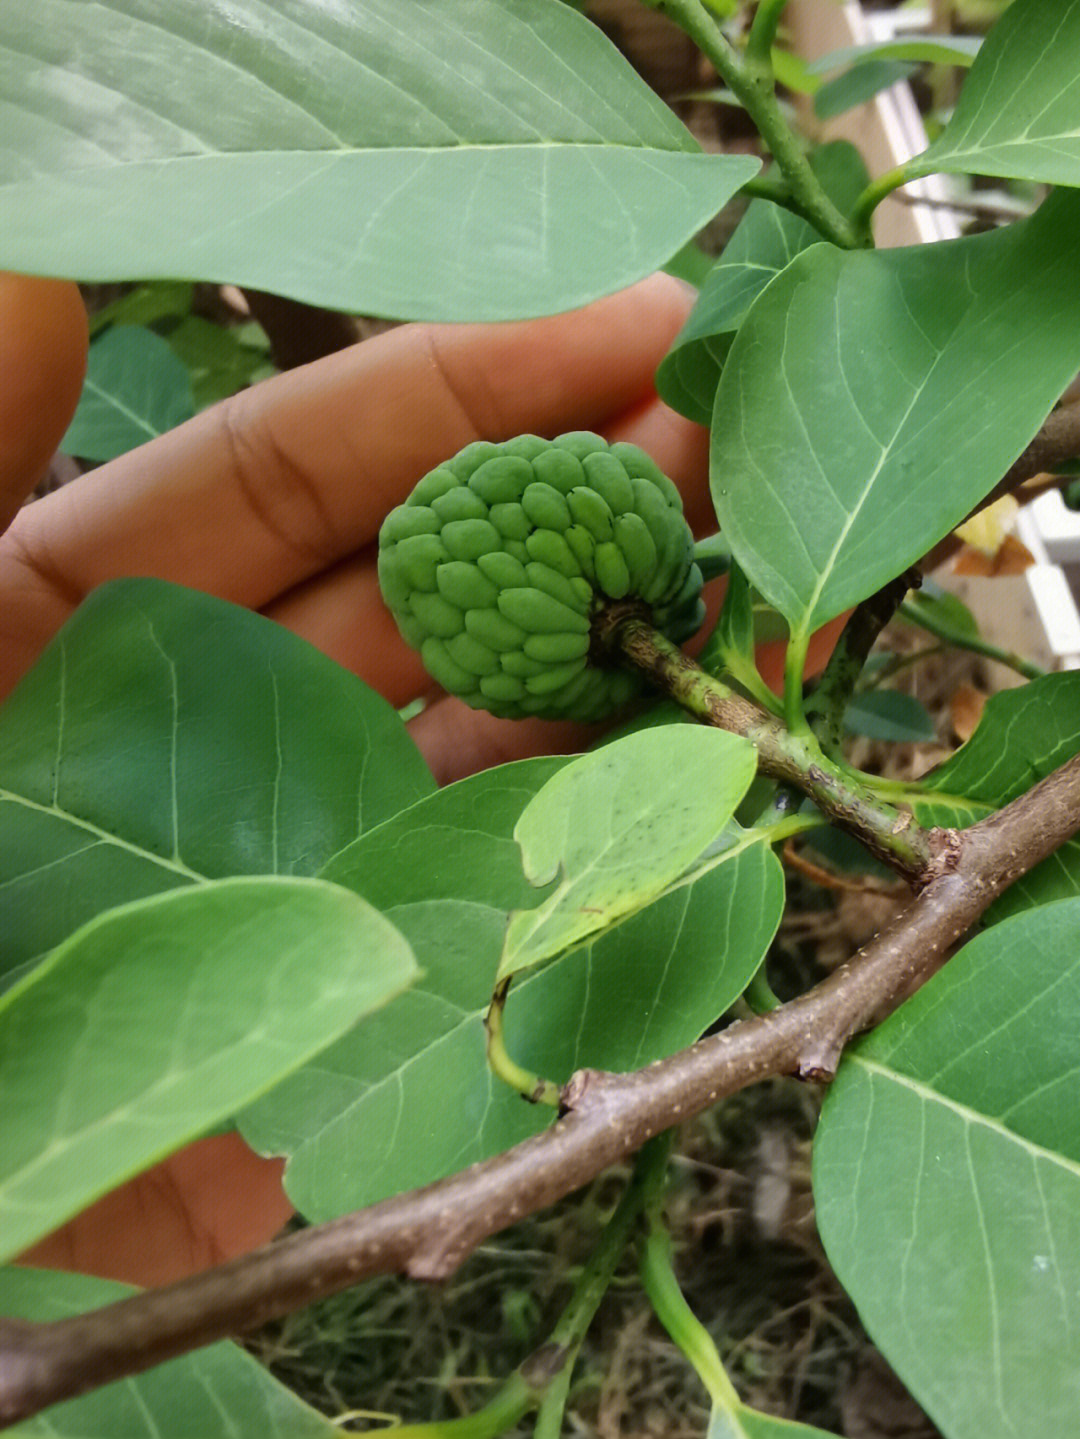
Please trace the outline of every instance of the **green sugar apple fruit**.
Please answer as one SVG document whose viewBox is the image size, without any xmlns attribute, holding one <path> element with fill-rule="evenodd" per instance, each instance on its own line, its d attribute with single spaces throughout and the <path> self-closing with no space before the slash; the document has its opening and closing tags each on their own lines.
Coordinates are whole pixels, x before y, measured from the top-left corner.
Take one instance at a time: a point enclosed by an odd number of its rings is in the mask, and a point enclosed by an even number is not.
<svg viewBox="0 0 1080 1439">
<path fill-rule="evenodd" d="M 677 644 L 693 633 L 703 621 L 702 579 L 677 488 L 643 451 L 628 443 L 611 444 L 589 432 L 574 432 L 550 441 L 526 434 L 503 444 L 475 442 L 422 478 L 406 502 L 388 514 L 379 536 L 378 572 L 382 593 L 406 641 L 419 651 L 427 670 L 444 688 L 474 706 L 504 717 L 539 716 L 593 721 L 617 710 L 641 690 L 639 676 L 605 662 L 593 621 L 615 601 L 637 610 Z"/>
</svg>

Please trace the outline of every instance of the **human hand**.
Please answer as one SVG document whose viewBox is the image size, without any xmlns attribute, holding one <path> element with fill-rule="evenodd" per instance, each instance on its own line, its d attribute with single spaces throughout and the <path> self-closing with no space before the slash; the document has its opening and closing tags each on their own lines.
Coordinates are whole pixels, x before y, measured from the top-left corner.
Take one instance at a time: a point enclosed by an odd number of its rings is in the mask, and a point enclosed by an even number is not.
<svg viewBox="0 0 1080 1439">
<path fill-rule="evenodd" d="M 691 520 L 702 530 L 713 528 L 705 490 L 707 434 L 658 404 L 651 374 L 685 318 L 689 302 L 682 288 L 662 275 L 577 313 L 522 325 L 403 328 L 258 386 L 19 512 L 0 544 L 0 694 L 11 688 L 83 597 L 98 584 L 126 574 L 155 575 L 259 609 L 309 640 L 400 705 L 422 692 L 433 700 L 413 724 L 413 734 L 440 781 L 529 753 L 575 748 L 583 737 L 579 727 L 538 721 L 499 721 L 437 692 L 379 600 L 374 560 L 381 519 L 427 470 L 476 437 L 500 440 L 530 429 L 546 435 L 586 427 L 642 445 L 681 486 Z M 259 1159 L 233 1134 L 200 1141 L 104 1198 L 25 1256 L 28 1261 L 152 1285 L 250 1249 L 273 1235 L 290 1215 L 278 1161 Z M 0 278 L 0 508 L 6 521 L 44 471 L 77 402 L 86 350 L 86 320 L 76 288 L 61 282 Z"/>
<path fill-rule="evenodd" d="M 380 601 L 374 565 L 379 524 L 422 474 L 476 437 L 502 440 L 529 429 L 545 435 L 585 427 L 641 444 L 683 488 L 692 524 L 711 528 L 705 484 L 707 434 L 661 406 L 652 389 L 653 370 L 684 320 L 689 301 L 678 283 L 659 276 L 574 314 L 522 324 L 475 326 L 407 326 L 255 387 L 22 511 L 0 548 L 0 610 L 9 616 L 10 635 L 0 662 L 0 694 L 11 686 L 77 604 L 95 585 L 124 574 L 151 575 L 179 582 L 260 610 L 306 638 L 399 705 L 423 693 L 433 701 L 413 725 L 414 735 L 440 782 L 521 755 L 575 747 L 582 731 L 548 722 L 495 720 L 437 692 Z"/>
</svg>

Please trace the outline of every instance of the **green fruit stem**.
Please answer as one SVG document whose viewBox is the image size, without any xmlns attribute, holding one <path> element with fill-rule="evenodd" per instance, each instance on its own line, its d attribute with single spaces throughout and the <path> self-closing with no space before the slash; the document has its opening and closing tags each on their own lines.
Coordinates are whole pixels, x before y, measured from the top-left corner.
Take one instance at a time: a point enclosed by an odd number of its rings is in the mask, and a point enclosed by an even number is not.
<svg viewBox="0 0 1080 1439">
<path fill-rule="evenodd" d="M 847 768 L 828 757 L 811 731 L 792 732 L 782 721 L 704 672 L 693 660 L 637 614 L 611 605 L 594 632 L 595 642 L 637 670 L 699 720 L 748 738 L 758 751 L 759 771 L 792 785 L 810 798 L 830 821 L 854 835 L 877 858 L 917 886 L 931 872 L 932 852 L 930 832 L 915 822 L 910 812 L 882 802 L 872 789 L 872 776 L 862 783 Z"/>
</svg>

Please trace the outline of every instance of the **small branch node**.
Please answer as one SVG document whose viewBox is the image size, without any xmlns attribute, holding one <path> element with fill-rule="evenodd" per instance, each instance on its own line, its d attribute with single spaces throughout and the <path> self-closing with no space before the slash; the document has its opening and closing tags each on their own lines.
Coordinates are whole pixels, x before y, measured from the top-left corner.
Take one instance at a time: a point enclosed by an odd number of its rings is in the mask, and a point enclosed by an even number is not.
<svg viewBox="0 0 1080 1439">
<path fill-rule="evenodd" d="M 623 1090 L 622 1077 L 603 1070 L 583 1069 L 575 1072 L 563 1087 L 560 1096 L 559 1114 L 561 1118 L 573 1113 L 580 1116 L 593 1114 L 599 1109 L 609 1109 L 612 1098 L 618 1103 Z"/>
<path fill-rule="evenodd" d="M 834 1079 L 838 1069 L 845 1042 L 836 1038 L 823 1035 L 813 1035 L 807 1048 L 798 1058 L 794 1076 L 805 1083 L 828 1084 Z"/>
<path fill-rule="evenodd" d="M 933 827 L 927 831 L 930 848 L 930 859 L 924 873 L 915 885 L 915 892 L 919 893 L 935 880 L 949 874 L 955 873 L 959 867 L 965 848 L 965 840 L 963 834 L 955 828 Z"/>
<path fill-rule="evenodd" d="M 537 1391 L 544 1391 L 565 1367 L 571 1356 L 571 1351 L 566 1345 L 553 1342 L 548 1342 L 541 1345 L 518 1366 L 521 1377 L 530 1388 Z"/>
</svg>

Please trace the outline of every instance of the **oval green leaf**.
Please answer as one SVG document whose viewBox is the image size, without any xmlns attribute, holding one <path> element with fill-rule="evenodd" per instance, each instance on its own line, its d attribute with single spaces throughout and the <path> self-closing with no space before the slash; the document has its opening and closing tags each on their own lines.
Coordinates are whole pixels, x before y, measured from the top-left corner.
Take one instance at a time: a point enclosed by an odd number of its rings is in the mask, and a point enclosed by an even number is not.
<svg viewBox="0 0 1080 1439">
<path fill-rule="evenodd" d="M 114 327 L 91 343 L 81 400 L 60 447 L 66 453 L 97 462 L 109 460 L 177 426 L 196 413 L 191 375 L 167 341 L 146 328 L 125 325 Z"/>
<path fill-rule="evenodd" d="M 766 199 L 753 199 L 724 251 L 703 282 L 697 303 L 657 373 L 657 389 L 666 403 L 696 422 L 709 426 L 721 370 L 735 334 L 752 302 L 798 253 L 821 240 L 820 234 L 806 221 Z M 809 164 L 834 202 L 846 213 L 870 179 L 863 161 L 854 147 L 846 142 L 834 142 L 811 151 Z"/>
<path fill-rule="evenodd" d="M 1080 750 L 1080 673 L 1066 670 L 990 696 L 975 733 L 959 750 L 918 782 L 922 793 L 912 797 L 913 812 L 921 824 L 966 827 L 1018 797 Z M 991 908 L 985 919 L 992 922 L 1019 911 L 1080 893 L 1080 843 L 1074 838 L 1014 883 Z"/>
<path fill-rule="evenodd" d="M 403 990 L 416 974 L 411 949 L 389 921 L 353 893 L 318 880 L 265 877 L 224 880 L 120 907 L 88 923 L 0 1000 L 0 1088 L 6 1112 L 0 1146 L 0 1259 L 13 1256 L 115 1186 L 229 1117 L 344 1033 L 362 1016 Z"/>
<path fill-rule="evenodd" d="M 868 101 L 878 94 L 911 77 L 917 69 L 915 65 L 899 60 L 870 58 L 854 65 L 824 84 L 815 92 L 813 102 L 814 114 L 820 119 L 832 118 Z"/>
<path fill-rule="evenodd" d="M 963 644 L 972 639 L 979 640 L 979 624 L 968 607 L 956 596 L 926 577 L 920 589 L 909 593 L 898 616 L 912 624 L 918 624 L 925 618 L 929 631 L 949 642 Z"/>
<path fill-rule="evenodd" d="M 90 7 L 43 1 L 0 11 L 0 95 L 6 122 L 0 181 L 4 217 L 0 261 L 5 268 L 97 280 L 181 276 L 253 286 L 325 306 L 402 318 L 457 320 L 497 319 L 561 311 L 625 286 L 661 266 L 761 167 L 754 157 L 706 154 L 595 26 L 560 0 L 369 0 L 349 6 L 287 0 L 208 0 L 192 8 L 168 0 L 110 1 Z"/>
<path fill-rule="evenodd" d="M 986 1435 L 1072 1434 L 1080 1406 L 1080 1082 L 1075 1038 L 1080 1022 L 1080 901 L 1068 900 L 1010 919 L 975 939 L 873 1035 L 846 1055 L 826 1101 L 814 1150 L 814 1187 L 819 1226 L 831 1263 L 890 1364 L 949 1439 L 985 1439 Z"/>
<path fill-rule="evenodd" d="M 96 590 L 68 622 L 0 711 L 0 976 L 23 970 L 89 918 L 112 906 L 160 891 L 233 874 L 313 874 L 335 851 L 435 787 L 430 774 L 392 706 L 300 638 L 250 611 L 184 588 L 150 580 L 122 580 Z"/>
<path fill-rule="evenodd" d="M 499 1152 L 551 1120 L 494 1078 L 485 1061 L 483 1023 L 510 909 L 543 899 L 524 879 L 512 830 L 524 807 L 567 759 L 533 759 L 500 767 L 446 788 L 372 831 L 329 864 L 325 874 L 365 895 L 409 938 L 424 975 L 391 1006 L 372 1016 L 240 1117 L 241 1132 L 260 1151 L 291 1154 L 285 1178 L 289 1196 L 310 1218 L 326 1218 L 426 1182 Z M 783 873 L 767 842 L 732 825 L 729 844 L 704 871 L 614 929 L 551 964 L 517 977 L 506 1007 L 507 1040 L 516 1059 L 562 1082 L 582 1066 L 630 1071 L 692 1042 L 735 1000 L 761 961 L 782 914 Z M 438 1126 L 430 1124 L 433 1097 L 453 1092 L 454 1104 L 440 1106 Z"/>
<path fill-rule="evenodd" d="M 984 42 L 981 36 L 957 35 L 935 35 L 920 33 L 911 36 L 844 47 L 827 53 L 812 60 L 807 67 L 810 74 L 819 75 L 869 59 L 889 59 L 922 63 L 970 67 Z"/>
<path fill-rule="evenodd" d="M 939 171 L 997 176 L 1068 186 L 1080 186 L 1080 0 L 1014 0 L 990 33 L 975 60 L 947 126 L 931 146 L 904 169 L 911 178 Z"/>
<path fill-rule="evenodd" d="M 558 877 L 557 888 L 538 907 L 511 915 L 498 972 L 499 980 L 548 960 L 650 904 L 681 875 L 726 826 L 756 773 L 756 751 L 748 741 L 723 731 L 693 725 L 644 730 L 586 754 L 558 772 L 524 810 L 514 830 L 527 880 L 534 885 L 547 885 Z"/>
<path fill-rule="evenodd" d="M 996 232 L 937 244 L 888 251 L 844 252 L 822 244 L 800 254 L 752 305 L 727 358 L 717 395 L 712 442 L 712 492 L 720 524 L 751 583 L 789 620 L 794 637 L 802 636 L 872 593 L 916 560 L 978 504 L 1034 435 L 1080 363 L 1080 195 L 1059 190 L 1030 219 Z"/>
<path fill-rule="evenodd" d="M 986 807 L 1001 808 L 1074 755 L 1080 747 L 1080 672 L 1064 670 L 990 696 L 974 734 L 962 747 L 918 782 L 921 788 L 977 801 Z"/>
<path fill-rule="evenodd" d="M 729 1406 L 714 1405 L 705 1439 L 839 1439 L 833 1432 L 772 1416 L 741 1404 Z"/>
<path fill-rule="evenodd" d="M 916 697 L 897 691 L 881 689 L 857 692 L 845 711 L 844 724 L 847 733 L 864 736 L 886 742 L 928 742 L 937 738 L 933 720 L 923 704 Z"/>
</svg>

